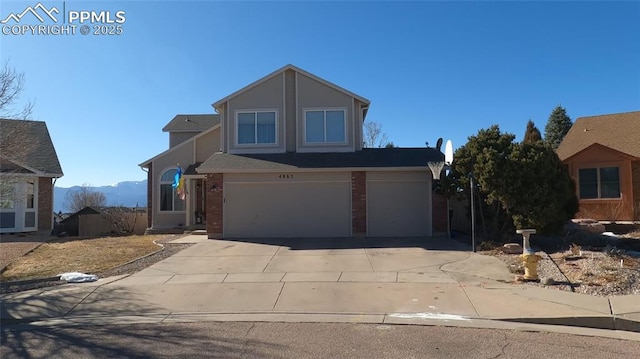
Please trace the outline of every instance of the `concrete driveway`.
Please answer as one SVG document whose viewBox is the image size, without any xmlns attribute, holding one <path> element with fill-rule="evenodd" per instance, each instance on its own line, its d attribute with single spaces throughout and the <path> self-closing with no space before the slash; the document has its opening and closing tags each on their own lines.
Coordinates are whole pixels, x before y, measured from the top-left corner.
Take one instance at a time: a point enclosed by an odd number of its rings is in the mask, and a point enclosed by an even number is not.
<svg viewBox="0 0 640 359">
<path fill-rule="evenodd" d="M 130 276 L 99 287 L 92 295 L 100 300 L 100 306 L 117 307 L 119 300 L 118 296 L 111 297 L 106 293 L 135 292 L 146 302 L 146 311 L 154 312 L 191 313 L 283 312 L 292 313 L 373 313 L 434 311 L 476 317 L 477 313 L 467 298 L 459 282 L 479 284 L 484 282 L 495 283 L 512 280 L 513 276 L 502 262 L 495 258 L 473 254 L 463 245 L 448 238 L 347 239 L 211 240 L 198 236 L 188 236 L 177 242 L 197 242 L 194 246 Z M 93 301 L 83 301 L 72 310 L 75 315 L 88 315 L 95 311 L 97 303 Z"/>
<path fill-rule="evenodd" d="M 499 259 L 470 252 L 465 245 L 447 238 L 355 239 L 231 240 L 209 240 L 204 236 L 188 236 L 174 241 L 196 243 L 191 247 L 132 275 L 100 279 L 96 282 L 70 285 L 2 295 L 1 317 L 21 322 L 82 325 L 92 324 L 177 322 L 210 320 L 391 323 L 453 323 L 484 326 L 487 322 L 472 322 L 476 319 L 498 319 L 572 325 L 640 331 L 640 310 L 636 295 L 610 299 L 513 283 L 513 276 Z"/>
<path fill-rule="evenodd" d="M 120 285 L 198 283 L 266 283 L 299 282 L 382 282 L 405 283 L 427 282 L 434 283 L 455 283 L 464 275 L 470 280 L 512 281 L 513 277 L 502 262 L 494 258 L 474 255 L 468 246 L 449 238 L 333 239 L 270 239 L 248 240 L 210 240 L 196 236 L 189 236 L 173 242 L 197 242 L 193 246 L 175 255 L 125 279 L 118 281 Z"/>
</svg>

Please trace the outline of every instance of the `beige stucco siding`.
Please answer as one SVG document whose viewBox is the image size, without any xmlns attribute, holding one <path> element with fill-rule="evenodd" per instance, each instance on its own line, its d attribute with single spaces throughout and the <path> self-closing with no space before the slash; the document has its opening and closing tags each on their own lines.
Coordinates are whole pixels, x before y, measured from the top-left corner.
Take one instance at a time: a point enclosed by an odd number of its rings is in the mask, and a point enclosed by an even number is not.
<svg viewBox="0 0 640 359">
<path fill-rule="evenodd" d="M 153 203 L 152 228 L 172 228 L 185 223 L 186 218 L 184 211 L 180 212 L 164 212 L 159 210 L 160 202 L 160 187 L 159 182 L 162 175 L 165 171 L 171 168 L 176 168 L 178 164 L 185 170 L 187 166 L 193 162 L 194 153 L 193 152 L 194 147 L 190 144 L 185 144 L 155 159 L 152 166 L 153 176 L 154 182 L 152 190 L 153 194 Z"/>
<path fill-rule="evenodd" d="M 371 237 L 414 236 L 432 236 L 431 195 L 431 176 L 426 170 L 416 172 L 367 172 L 367 235 Z"/>
<path fill-rule="evenodd" d="M 226 145 L 229 153 L 285 152 L 284 105 L 284 73 L 267 80 L 229 100 L 225 109 L 227 125 L 225 130 L 226 134 Z M 264 111 L 276 110 L 276 145 L 238 145 L 236 135 L 236 117 L 237 111 Z"/>
<path fill-rule="evenodd" d="M 296 97 L 296 86 L 295 88 L 296 80 L 296 73 L 292 70 L 285 71 L 285 112 L 284 117 L 285 121 L 286 143 L 286 152 L 295 152 L 297 140 L 296 135 L 297 124 Z"/>
<path fill-rule="evenodd" d="M 298 117 L 297 126 L 298 139 L 297 148 L 298 152 L 347 151 L 354 150 L 354 113 L 353 106 L 355 100 L 350 96 L 344 93 L 308 77 L 300 73 L 297 73 L 297 101 L 298 105 L 297 116 Z M 346 144 L 304 144 L 305 134 L 304 111 L 314 109 L 328 109 L 346 109 L 346 114 L 345 118 L 346 124 Z"/>
<path fill-rule="evenodd" d="M 347 237 L 351 235 L 351 212 L 350 195 L 351 185 L 349 173 L 276 173 L 272 174 L 224 174 L 224 222 L 223 229 L 225 238 L 263 237 Z"/>
<path fill-rule="evenodd" d="M 220 151 L 221 147 L 220 140 L 220 128 L 217 128 L 202 136 L 195 139 L 196 145 L 196 149 L 195 162 L 203 162 L 214 153 Z"/>
<path fill-rule="evenodd" d="M 169 148 L 172 148 L 181 143 L 189 139 L 198 134 L 198 132 L 171 132 L 169 136 L 170 140 L 170 144 Z"/>
</svg>

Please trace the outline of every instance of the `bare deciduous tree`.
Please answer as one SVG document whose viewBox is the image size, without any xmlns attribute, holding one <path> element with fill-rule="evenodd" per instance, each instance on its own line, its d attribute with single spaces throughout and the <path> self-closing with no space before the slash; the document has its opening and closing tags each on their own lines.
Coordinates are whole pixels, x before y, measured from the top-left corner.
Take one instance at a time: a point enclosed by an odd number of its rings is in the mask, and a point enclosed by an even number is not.
<svg viewBox="0 0 640 359">
<path fill-rule="evenodd" d="M 363 128 L 363 142 L 364 147 L 369 148 L 380 148 L 385 147 L 389 144 L 387 136 L 383 131 L 380 123 L 373 121 L 369 121 L 364 123 Z"/>
<path fill-rule="evenodd" d="M 86 207 L 95 207 L 93 208 L 104 207 L 106 204 L 106 197 L 102 192 L 96 191 L 90 188 L 88 184 L 84 184 L 76 189 L 68 191 L 65 197 L 65 207 L 70 211 L 74 213 Z"/>
<path fill-rule="evenodd" d="M 30 131 L 29 121 L 16 121 L 25 120 L 31 116 L 33 104 L 29 102 L 19 110 L 16 103 L 24 87 L 24 74 L 18 72 L 10 66 L 7 60 L 0 71 L 0 117 L 5 125 L 0 128 L 0 179 L 0 206 L 11 206 L 13 202 L 20 199 L 20 194 L 16 192 L 15 186 L 18 181 L 18 175 L 22 168 L 17 164 L 33 149 L 34 145 L 29 139 Z M 15 120 L 10 122 L 5 120 Z"/>
<path fill-rule="evenodd" d="M 121 205 L 121 206 L 106 207 L 102 211 L 103 216 L 105 217 L 107 221 L 111 223 L 113 230 L 116 234 L 130 234 L 134 232 L 137 220 L 138 215 L 137 208 L 129 208 Z"/>
<path fill-rule="evenodd" d="M 24 120 L 29 118 L 31 115 L 34 103 L 28 102 L 21 108 L 17 110 L 17 101 L 24 88 L 24 74 L 18 72 L 10 66 L 8 61 L 6 61 L 3 66 L 2 71 L 0 71 L 0 118 Z"/>
</svg>

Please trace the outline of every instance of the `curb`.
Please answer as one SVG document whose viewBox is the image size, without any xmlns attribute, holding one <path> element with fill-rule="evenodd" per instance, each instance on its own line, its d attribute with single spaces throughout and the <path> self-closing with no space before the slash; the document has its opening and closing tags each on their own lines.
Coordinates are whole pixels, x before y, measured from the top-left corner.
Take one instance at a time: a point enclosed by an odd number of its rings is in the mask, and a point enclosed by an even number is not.
<svg viewBox="0 0 640 359">
<path fill-rule="evenodd" d="M 640 333 L 640 322 L 618 317 L 557 317 L 555 318 L 516 318 L 500 319 L 498 320 L 509 322 L 536 324 L 564 326 L 610 330 L 619 330 L 631 332 Z"/>
<path fill-rule="evenodd" d="M 573 317 L 561 318 L 530 318 L 508 319 L 460 318 L 404 318 L 400 315 L 410 313 L 369 313 L 315 313 L 293 312 L 241 312 L 235 313 L 227 312 L 215 313 L 150 313 L 146 315 L 114 316 L 89 316 L 30 319 L 2 319 L 4 330 L 26 331 L 46 327 L 62 327 L 116 325 L 155 324 L 171 324 L 201 322 L 249 322 L 272 323 L 335 323 L 385 325 L 405 325 L 428 326 L 457 327 L 561 333 L 576 335 L 640 341 L 640 332 L 626 330 L 620 328 L 616 329 L 585 327 L 568 324 L 564 321 L 578 319 Z M 607 321 L 612 322 L 611 318 L 599 318 L 595 317 L 589 319 L 600 319 L 602 323 Z M 634 322 L 637 328 L 640 323 Z"/>
</svg>

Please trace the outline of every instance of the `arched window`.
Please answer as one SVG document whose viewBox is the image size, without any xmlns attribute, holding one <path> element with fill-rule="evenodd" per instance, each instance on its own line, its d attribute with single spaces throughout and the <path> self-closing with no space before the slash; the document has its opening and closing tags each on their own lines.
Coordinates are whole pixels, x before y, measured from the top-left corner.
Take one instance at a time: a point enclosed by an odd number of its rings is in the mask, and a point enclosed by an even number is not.
<svg viewBox="0 0 640 359">
<path fill-rule="evenodd" d="M 176 189 L 173 186 L 175 176 L 177 172 L 177 169 L 173 168 L 165 171 L 162 175 L 160 179 L 160 211 L 171 212 L 184 211 L 184 200 L 180 199 L 179 195 L 176 193 Z"/>
</svg>

